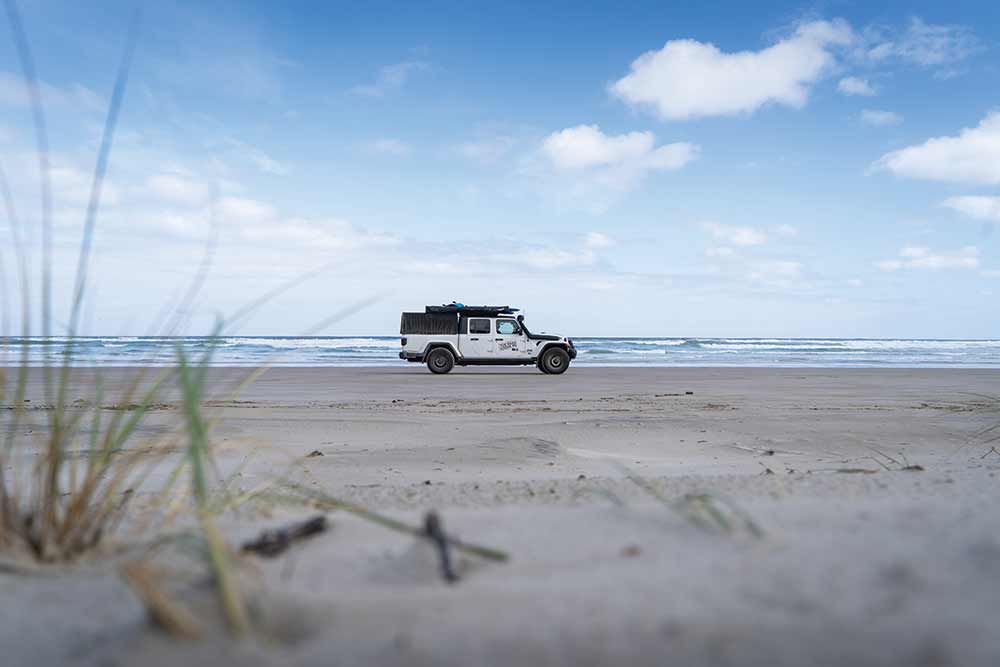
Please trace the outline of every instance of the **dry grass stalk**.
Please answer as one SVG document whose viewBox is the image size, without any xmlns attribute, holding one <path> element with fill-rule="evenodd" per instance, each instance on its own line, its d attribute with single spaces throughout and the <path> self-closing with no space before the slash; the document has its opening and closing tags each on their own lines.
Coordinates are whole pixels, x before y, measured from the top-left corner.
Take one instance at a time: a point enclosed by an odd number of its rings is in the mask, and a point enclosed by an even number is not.
<svg viewBox="0 0 1000 667">
<path fill-rule="evenodd" d="M 624 467 L 628 479 L 666 507 L 676 512 L 692 524 L 709 531 L 719 531 L 730 534 L 742 529 L 759 540 L 765 536 L 763 529 L 742 508 L 711 493 L 687 494 L 676 500 L 668 498 L 647 480 Z"/>
<path fill-rule="evenodd" d="M 175 638 L 191 640 L 200 639 L 202 635 L 198 621 L 188 609 L 172 598 L 156 583 L 154 571 L 150 565 L 140 562 L 132 562 L 124 565 L 121 569 L 121 574 L 126 582 L 143 604 L 152 622 L 161 627 Z"/>
<path fill-rule="evenodd" d="M 210 567 L 214 575 L 230 630 L 236 636 L 246 635 L 250 630 L 250 622 L 245 603 L 230 561 L 229 549 L 215 523 L 209 507 L 210 496 L 207 469 L 210 464 L 210 453 L 208 447 L 207 425 L 201 414 L 201 409 L 207 371 L 214 347 L 210 345 L 199 365 L 195 368 L 189 365 L 182 346 L 178 345 L 179 372 L 183 396 L 184 410 L 187 420 L 189 440 L 188 456 L 191 472 L 193 493 L 198 512 L 199 521 L 206 543 Z"/>
</svg>

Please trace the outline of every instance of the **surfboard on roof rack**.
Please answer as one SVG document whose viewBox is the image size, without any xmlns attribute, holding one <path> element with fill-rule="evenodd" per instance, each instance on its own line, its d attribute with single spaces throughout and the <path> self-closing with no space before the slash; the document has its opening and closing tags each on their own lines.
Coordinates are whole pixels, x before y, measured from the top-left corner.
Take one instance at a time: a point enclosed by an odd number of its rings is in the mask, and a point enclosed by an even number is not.
<svg viewBox="0 0 1000 667">
<path fill-rule="evenodd" d="M 520 309 L 507 306 L 475 306 L 467 305 L 455 302 L 455 303 L 438 306 L 429 305 L 425 307 L 425 312 L 429 314 L 438 313 L 458 313 L 468 316 L 480 315 L 484 316 L 511 315 L 517 312 Z"/>
</svg>

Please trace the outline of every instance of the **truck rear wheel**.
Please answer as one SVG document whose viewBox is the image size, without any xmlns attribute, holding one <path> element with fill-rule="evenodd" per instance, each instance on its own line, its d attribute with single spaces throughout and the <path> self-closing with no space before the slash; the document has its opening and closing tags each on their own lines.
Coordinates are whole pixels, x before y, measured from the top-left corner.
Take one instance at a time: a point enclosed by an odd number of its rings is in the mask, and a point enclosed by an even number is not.
<svg viewBox="0 0 1000 667">
<path fill-rule="evenodd" d="M 569 365 L 569 356 L 566 351 L 561 348 L 551 348 L 544 352 L 539 363 L 539 368 L 544 372 L 550 374 L 560 374 L 566 371 Z"/>
<path fill-rule="evenodd" d="M 439 374 L 444 374 L 448 373 L 453 369 L 455 362 L 455 358 L 451 351 L 446 348 L 436 348 L 427 355 L 426 362 L 429 369 L 432 373 Z"/>
</svg>

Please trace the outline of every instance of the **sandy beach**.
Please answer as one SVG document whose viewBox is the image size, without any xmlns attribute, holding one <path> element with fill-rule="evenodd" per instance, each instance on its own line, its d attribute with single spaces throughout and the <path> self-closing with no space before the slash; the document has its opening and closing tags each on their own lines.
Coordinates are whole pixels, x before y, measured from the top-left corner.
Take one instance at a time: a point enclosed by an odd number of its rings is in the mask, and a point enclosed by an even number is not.
<svg viewBox="0 0 1000 667">
<path fill-rule="evenodd" d="M 0 575 L 0 636 L 5 666 L 218 664 L 223 665 L 526 665 L 634 664 L 741 665 L 993 665 L 1000 661 L 1000 639 L 994 629 L 1000 594 L 1000 458 L 978 434 L 999 421 L 1000 371 L 990 370 L 882 369 L 573 368 L 565 376 L 545 376 L 532 369 L 460 369 L 443 378 L 404 365 L 399 368 L 274 368 L 236 396 L 245 369 L 213 369 L 208 406 L 216 419 L 211 436 L 221 474 L 237 496 L 280 476 L 415 525 L 433 508 L 451 535 L 508 552 L 506 564 L 455 554 L 459 582 L 445 583 L 431 542 L 390 531 L 343 512 L 329 512 L 330 530 L 271 560 L 244 555 L 240 571 L 265 640 L 230 642 L 189 560 L 167 552 L 163 561 L 177 573 L 179 597 L 203 612 L 206 640 L 178 643 L 148 622 L 143 608 L 117 573 L 125 556 L 117 551 L 76 566 Z M 317 514 L 315 509 L 254 500 L 222 516 L 224 535 L 234 545 L 264 529 Z M 157 406 L 137 442 L 161 433 L 177 418 L 178 402 L 169 395 Z M 726 527 L 706 525 L 684 510 L 702 493 L 725 512 Z M 44 433 L 44 400 L 37 370 L 32 377 L 27 432 Z M 68 400 L 85 397 L 97 370 L 77 369 Z M 113 368 L 102 373 L 110 397 L 135 371 Z M 151 494 L 167 475 L 158 471 L 135 493 Z"/>
</svg>

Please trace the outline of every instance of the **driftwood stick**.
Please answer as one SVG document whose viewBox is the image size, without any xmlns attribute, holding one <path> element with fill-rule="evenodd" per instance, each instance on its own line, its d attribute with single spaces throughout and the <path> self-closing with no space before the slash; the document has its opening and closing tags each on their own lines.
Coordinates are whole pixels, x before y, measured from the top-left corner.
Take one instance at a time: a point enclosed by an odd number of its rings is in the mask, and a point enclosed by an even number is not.
<svg viewBox="0 0 1000 667">
<path fill-rule="evenodd" d="M 427 537 L 423 526 L 414 526 L 399 520 L 377 513 L 357 504 L 333 497 L 315 489 L 305 487 L 290 481 L 284 481 L 282 486 L 312 500 L 317 508 L 323 509 L 344 511 L 381 526 L 401 533 L 408 534 L 418 537 Z M 449 546 L 457 551 L 488 560 L 499 562 L 505 562 L 509 560 L 509 555 L 504 551 L 462 541 L 452 536 L 444 536 Z"/>
<path fill-rule="evenodd" d="M 449 583 L 456 583 L 459 579 L 452 566 L 449 550 L 449 544 L 447 536 L 444 532 L 441 519 L 437 512 L 431 511 L 425 515 L 424 526 L 424 532 L 426 536 L 434 545 L 439 555 L 442 574 L 445 580 Z"/>
<path fill-rule="evenodd" d="M 327 530 L 328 524 L 325 516 L 320 515 L 282 528 L 265 530 L 254 540 L 244 543 L 242 547 L 243 551 L 270 558 L 280 555 L 288 549 L 294 542 L 314 536 Z"/>
</svg>

